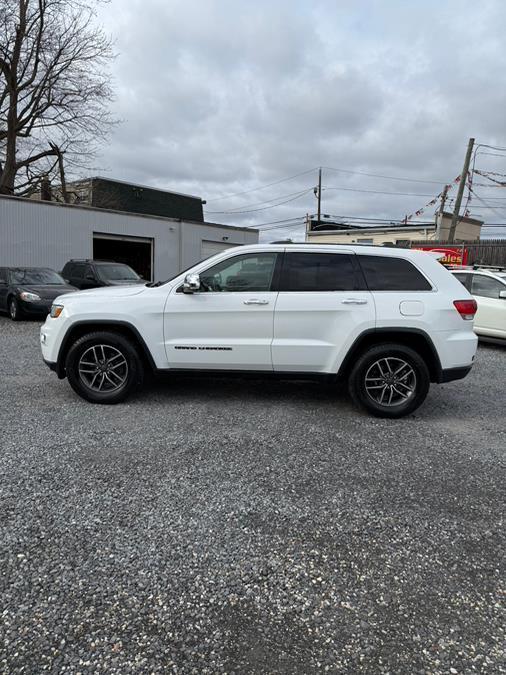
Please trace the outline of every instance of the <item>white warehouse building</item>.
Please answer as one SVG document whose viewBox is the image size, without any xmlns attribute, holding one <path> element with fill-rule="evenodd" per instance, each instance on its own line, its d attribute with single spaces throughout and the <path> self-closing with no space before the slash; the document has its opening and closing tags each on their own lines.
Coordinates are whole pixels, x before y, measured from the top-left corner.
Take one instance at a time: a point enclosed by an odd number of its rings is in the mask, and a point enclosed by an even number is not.
<svg viewBox="0 0 506 675">
<path fill-rule="evenodd" d="M 232 246 L 258 243 L 258 230 L 211 223 L 200 220 L 183 219 L 90 206 L 43 201 L 6 196 L 0 196 L 0 266 L 22 266 L 49 267 L 59 272 L 69 259 L 104 259 L 127 263 L 146 279 L 156 281 L 167 279 L 202 259 Z"/>
</svg>

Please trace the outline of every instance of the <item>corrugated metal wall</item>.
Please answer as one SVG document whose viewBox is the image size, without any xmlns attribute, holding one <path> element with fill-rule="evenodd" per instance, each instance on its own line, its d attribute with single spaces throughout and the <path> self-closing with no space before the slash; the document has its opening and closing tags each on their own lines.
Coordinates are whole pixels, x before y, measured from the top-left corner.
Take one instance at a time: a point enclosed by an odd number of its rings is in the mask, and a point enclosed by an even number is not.
<svg viewBox="0 0 506 675">
<path fill-rule="evenodd" d="M 0 196 L 0 266 L 47 266 L 59 271 L 70 258 L 93 258 L 93 232 L 130 236 L 150 237 L 154 242 L 154 280 L 166 279 L 201 259 L 201 240 L 222 241 L 225 236 L 231 244 L 257 243 L 258 232 L 197 223 L 108 211 L 101 209 L 72 206 Z"/>
</svg>

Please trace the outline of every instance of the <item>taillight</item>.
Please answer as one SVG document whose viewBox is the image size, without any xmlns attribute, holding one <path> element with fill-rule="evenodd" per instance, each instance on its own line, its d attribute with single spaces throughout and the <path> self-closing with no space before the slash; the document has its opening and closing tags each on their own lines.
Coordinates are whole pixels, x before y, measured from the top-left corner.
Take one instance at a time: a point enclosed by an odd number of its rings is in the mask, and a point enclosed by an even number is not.
<svg viewBox="0 0 506 675">
<path fill-rule="evenodd" d="M 453 303 L 455 307 L 461 316 L 465 320 L 473 320 L 475 314 L 477 310 L 477 302 L 473 299 L 468 299 L 466 300 L 455 300 Z"/>
</svg>

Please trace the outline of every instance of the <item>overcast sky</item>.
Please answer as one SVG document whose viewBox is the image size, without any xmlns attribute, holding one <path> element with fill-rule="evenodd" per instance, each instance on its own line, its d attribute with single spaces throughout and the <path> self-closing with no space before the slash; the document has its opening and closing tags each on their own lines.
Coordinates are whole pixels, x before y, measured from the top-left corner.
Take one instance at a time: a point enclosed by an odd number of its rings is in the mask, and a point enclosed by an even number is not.
<svg viewBox="0 0 506 675">
<path fill-rule="evenodd" d="M 506 88 L 504 84 L 506 5 L 503 0 L 458 1 L 395 0 L 113 0 L 98 17 L 115 38 L 118 57 L 113 68 L 117 98 L 114 110 L 123 123 L 116 129 L 99 162 L 103 175 L 197 195 L 208 201 L 205 219 L 216 222 L 259 225 L 316 212 L 316 201 L 311 189 L 317 183 L 317 166 L 332 167 L 323 171 L 323 214 L 399 219 L 421 208 L 460 173 L 469 136 L 483 144 L 506 147 Z M 471 215 L 482 216 L 490 223 L 506 223 L 506 188 L 475 187 L 478 197 L 471 202 Z M 506 173 L 506 156 L 490 156 L 491 149 L 479 148 L 475 168 Z M 303 227 L 266 230 L 265 238 L 302 237 Z M 341 170 L 409 179 L 403 181 L 345 172 Z M 506 236 L 506 229 L 489 228 L 487 235 Z M 303 174 L 257 191 L 253 189 L 297 174 Z M 431 219 L 435 207 L 426 210 L 423 219 Z M 486 178 L 474 181 L 493 185 Z"/>
</svg>

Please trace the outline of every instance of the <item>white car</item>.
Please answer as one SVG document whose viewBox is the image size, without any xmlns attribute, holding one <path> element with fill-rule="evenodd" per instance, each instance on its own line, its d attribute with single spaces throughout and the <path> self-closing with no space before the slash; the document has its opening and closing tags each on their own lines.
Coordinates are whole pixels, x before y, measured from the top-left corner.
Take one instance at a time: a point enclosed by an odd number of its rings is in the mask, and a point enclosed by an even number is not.
<svg viewBox="0 0 506 675">
<path fill-rule="evenodd" d="M 258 373 L 280 377 L 346 379 L 353 401 L 377 416 L 399 417 L 415 410 L 425 399 L 431 382 L 445 382 L 465 377 L 473 365 L 478 342 L 471 326 L 477 304 L 461 284 L 432 256 L 424 252 L 380 247 L 294 244 L 233 247 L 199 263 L 166 282 L 142 286 L 101 288 L 58 297 L 40 333 L 43 359 L 62 378 L 66 377 L 79 396 L 96 403 L 117 403 L 139 386 L 145 369 L 160 372 Z"/>
<path fill-rule="evenodd" d="M 474 269 L 463 269 L 453 272 L 454 275 L 476 299 L 478 308 L 474 321 L 474 330 L 479 336 L 493 338 L 506 339 L 506 268 L 478 267 Z"/>
</svg>

